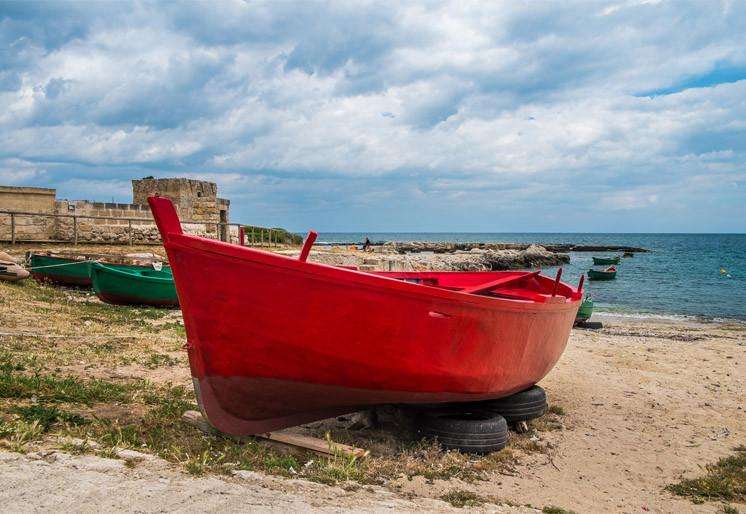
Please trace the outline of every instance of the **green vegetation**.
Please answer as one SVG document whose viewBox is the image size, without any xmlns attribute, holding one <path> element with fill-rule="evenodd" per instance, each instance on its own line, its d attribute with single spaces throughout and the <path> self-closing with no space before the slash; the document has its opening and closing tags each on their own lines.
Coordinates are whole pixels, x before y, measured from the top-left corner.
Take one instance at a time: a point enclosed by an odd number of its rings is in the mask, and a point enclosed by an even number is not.
<svg viewBox="0 0 746 514">
<path fill-rule="evenodd" d="M 303 240 L 302 236 L 288 231 L 282 228 L 269 228 L 246 225 L 244 225 L 244 229 L 246 240 L 249 244 L 253 241 L 257 242 L 262 241 L 266 243 L 270 241 L 270 231 L 271 233 L 271 243 L 291 244 L 296 245 L 302 244 Z"/>
<path fill-rule="evenodd" d="M 74 425 L 82 425 L 88 423 L 86 419 L 79 415 L 66 412 L 61 410 L 56 407 L 50 407 L 43 405 L 31 405 L 27 406 L 15 406 L 8 409 L 11 413 L 19 415 L 22 420 L 27 423 L 32 423 L 37 422 L 43 432 L 48 432 L 52 426 L 58 423 L 68 423 Z"/>
<path fill-rule="evenodd" d="M 32 373 L 20 373 L 26 369 L 23 363 L 13 360 L 8 353 L 2 353 L 0 357 L 0 398 L 15 399 L 27 399 L 34 398 L 43 402 L 64 402 L 79 403 L 90 405 L 94 402 L 115 402 L 126 403 L 130 397 L 128 393 L 141 388 L 136 384 L 116 384 L 94 379 L 84 382 L 77 378 L 69 376 L 58 376 L 54 374 L 41 374 L 39 368 L 34 369 Z"/>
<path fill-rule="evenodd" d="M 551 414 L 554 414 L 560 416 L 565 415 L 565 411 L 563 407 L 559 405 L 554 405 L 550 406 L 547 412 Z"/>
<path fill-rule="evenodd" d="M 451 504 L 453 506 L 458 508 L 471 507 L 478 507 L 485 503 L 486 500 L 473 492 L 462 490 L 453 490 L 441 496 L 440 499 Z"/>
<path fill-rule="evenodd" d="M 667 485 L 666 489 L 676 495 L 688 497 L 695 503 L 699 503 L 716 500 L 727 501 L 746 502 L 746 446 L 742 445 L 734 448 L 734 455 L 719 459 L 715 464 L 706 465 L 706 472 L 704 476 L 692 479 L 685 479 L 676 484 Z"/>
</svg>

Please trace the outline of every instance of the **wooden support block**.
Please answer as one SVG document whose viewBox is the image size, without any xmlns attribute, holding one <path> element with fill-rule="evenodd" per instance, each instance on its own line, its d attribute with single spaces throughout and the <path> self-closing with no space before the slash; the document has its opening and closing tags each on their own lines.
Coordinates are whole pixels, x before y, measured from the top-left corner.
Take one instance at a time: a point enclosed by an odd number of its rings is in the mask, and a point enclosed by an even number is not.
<svg viewBox="0 0 746 514">
<path fill-rule="evenodd" d="M 337 454 L 341 454 L 350 457 L 363 458 L 369 455 L 370 451 L 343 444 L 331 442 L 321 439 L 313 437 L 281 431 L 258 434 L 249 437 L 264 439 L 272 443 L 279 443 L 282 445 L 309 450 L 321 455 L 330 456 Z M 197 411 L 186 411 L 182 416 L 183 421 L 197 428 L 203 432 L 210 435 L 220 435 L 221 433 L 216 429 Z M 238 437 L 228 436 L 238 440 L 247 439 L 244 437 Z"/>
<path fill-rule="evenodd" d="M 187 423 L 197 428 L 201 431 L 209 435 L 218 435 L 221 433 L 215 428 L 202 416 L 201 412 L 197 411 L 190 410 L 185 412 L 182 416 L 182 420 Z"/>
<path fill-rule="evenodd" d="M 341 454 L 350 457 L 364 458 L 370 454 L 369 450 L 362 449 L 339 443 L 330 442 L 325 440 L 313 437 L 281 431 L 277 431 L 254 435 L 257 437 L 307 449 L 323 455 L 330 455 Z"/>
</svg>

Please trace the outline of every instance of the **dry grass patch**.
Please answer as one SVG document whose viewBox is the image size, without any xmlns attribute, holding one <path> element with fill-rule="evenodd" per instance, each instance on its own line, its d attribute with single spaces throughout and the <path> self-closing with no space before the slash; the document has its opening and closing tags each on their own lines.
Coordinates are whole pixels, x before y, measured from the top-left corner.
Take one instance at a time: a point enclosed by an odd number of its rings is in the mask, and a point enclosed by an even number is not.
<svg viewBox="0 0 746 514">
<path fill-rule="evenodd" d="M 688 497 L 695 503 L 702 503 L 706 501 L 721 501 L 746 502 L 746 446 L 740 445 L 734 449 L 734 455 L 719 459 L 716 463 L 707 465 L 705 475 L 694 479 L 685 479 L 675 484 L 667 485 L 666 490 L 680 496 Z"/>
</svg>

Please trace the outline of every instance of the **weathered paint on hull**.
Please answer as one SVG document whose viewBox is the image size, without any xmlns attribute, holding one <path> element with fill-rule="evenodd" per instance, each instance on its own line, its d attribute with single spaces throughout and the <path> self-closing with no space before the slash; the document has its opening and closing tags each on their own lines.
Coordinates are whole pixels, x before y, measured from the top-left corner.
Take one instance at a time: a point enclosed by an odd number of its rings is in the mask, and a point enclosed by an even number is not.
<svg viewBox="0 0 746 514">
<path fill-rule="evenodd" d="M 45 266 L 54 266 L 31 270 L 31 276 L 37 281 L 77 287 L 90 287 L 91 285 L 89 266 L 89 262 L 78 262 L 72 259 L 68 259 L 36 254 L 32 253 L 30 257 L 30 268 L 35 268 Z"/>
</svg>

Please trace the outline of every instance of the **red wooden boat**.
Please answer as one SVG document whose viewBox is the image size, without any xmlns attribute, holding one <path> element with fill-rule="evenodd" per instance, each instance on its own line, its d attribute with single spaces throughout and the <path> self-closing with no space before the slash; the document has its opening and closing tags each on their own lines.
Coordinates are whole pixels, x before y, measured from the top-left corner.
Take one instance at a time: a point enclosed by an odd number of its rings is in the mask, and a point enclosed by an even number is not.
<svg viewBox="0 0 746 514">
<path fill-rule="evenodd" d="M 376 405 L 475 401 L 502 397 L 530 387 L 548 374 L 563 352 L 582 297 L 582 280 L 577 289 L 535 272 L 365 272 L 305 262 L 316 234 L 310 232 L 299 259 L 184 234 L 172 203 L 167 198 L 150 197 L 149 202 L 171 264 L 186 329 L 191 370 L 199 405 L 213 426 L 229 434 L 248 435 L 305 423 Z"/>
</svg>

